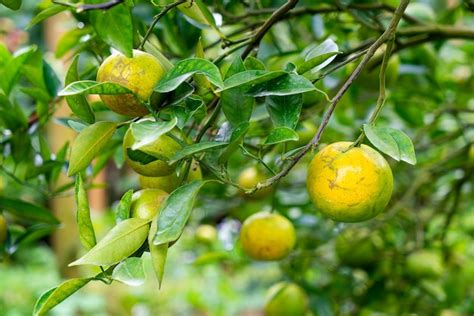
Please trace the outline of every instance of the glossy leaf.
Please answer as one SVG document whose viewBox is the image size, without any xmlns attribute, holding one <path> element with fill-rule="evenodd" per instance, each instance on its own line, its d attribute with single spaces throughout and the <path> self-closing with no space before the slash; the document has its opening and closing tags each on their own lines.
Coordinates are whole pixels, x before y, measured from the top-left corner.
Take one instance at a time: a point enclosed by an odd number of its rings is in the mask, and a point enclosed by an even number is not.
<svg viewBox="0 0 474 316">
<path fill-rule="evenodd" d="M 323 68 L 333 61 L 336 57 L 339 52 L 338 45 L 331 39 L 326 39 L 323 43 L 309 50 L 305 58 L 305 62 L 299 66 L 298 71 L 299 75 L 311 70 L 315 72 Z"/>
<path fill-rule="evenodd" d="M 398 161 L 402 160 L 412 165 L 416 164 L 416 157 L 413 144 L 410 138 L 404 133 L 402 131 L 386 127 L 379 127 L 372 125 L 364 124 L 364 133 L 371 143 L 378 149 Z"/>
<path fill-rule="evenodd" d="M 117 265 L 114 269 L 111 277 L 115 280 L 131 286 L 138 286 L 142 285 L 145 281 L 145 274 L 143 266 L 142 258 L 136 257 L 131 257 L 126 259 Z"/>
<path fill-rule="evenodd" d="M 123 195 L 118 205 L 115 214 L 117 224 L 118 223 L 127 219 L 130 217 L 130 210 L 132 201 L 133 189 L 130 189 Z"/>
<path fill-rule="evenodd" d="M 118 50 L 126 56 L 132 58 L 133 40 L 134 29 L 132 20 L 131 9 L 124 4 L 119 4 L 106 10 L 93 10 L 89 11 L 89 16 L 91 23 L 99 37 L 106 43 L 112 47 Z M 86 3 L 101 3 L 101 0 L 87 0 Z"/>
<path fill-rule="evenodd" d="M 14 85 L 19 78 L 23 64 L 30 58 L 37 48 L 35 46 L 31 46 L 26 48 L 19 50 L 12 60 L 2 69 L 0 69 L 0 79 L 1 77 L 0 85 L 7 97 L 10 93 Z"/>
<path fill-rule="evenodd" d="M 236 126 L 233 130 L 229 141 L 229 145 L 224 150 L 219 158 L 219 163 L 225 163 L 236 150 L 238 149 L 250 127 L 250 123 L 248 122 L 243 122 Z"/>
<path fill-rule="evenodd" d="M 208 141 L 204 141 L 202 142 L 186 146 L 177 152 L 172 158 L 170 162 L 171 163 L 177 161 L 195 154 L 203 152 L 208 150 L 217 148 L 222 147 L 227 145 L 228 144 L 224 142 Z"/>
<path fill-rule="evenodd" d="M 14 10 L 18 10 L 21 6 L 22 4 L 22 0 L 0 0 L 0 3 L 9 8 L 10 9 Z"/>
<path fill-rule="evenodd" d="M 223 88 L 223 82 L 218 67 L 211 62 L 207 60 L 199 58 L 187 58 L 189 59 L 182 60 L 176 63 L 174 67 L 169 71 L 166 74 L 159 82 L 154 90 L 158 92 L 169 92 L 175 90 L 181 83 L 185 81 L 193 75 L 198 74 L 205 75 L 211 83 L 220 88 Z"/>
<path fill-rule="evenodd" d="M 263 62 L 256 58 L 252 56 L 249 56 L 245 59 L 244 64 L 245 68 L 248 70 L 265 70 L 265 65 Z"/>
<path fill-rule="evenodd" d="M 96 246 L 95 246 L 81 258 L 69 264 L 69 266 L 91 264 L 89 265 L 108 266 L 117 263 L 131 255 L 137 250 L 139 249 L 148 236 L 149 228 L 149 221 L 138 218 L 130 218 L 121 222 L 109 231 L 103 239 L 98 242 Z"/>
<path fill-rule="evenodd" d="M 155 217 L 152 222 L 149 233 L 148 238 L 148 244 L 150 252 L 153 269 L 159 285 L 159 288 L 161 288 L 167 256 L 169 243 L 165 243 L 158 245 L 154 245 L 153 240 L 157 231 L 157 225 L 158 217 Z"/>
<path fill-rule="evenodd" d="M 86 122 L 90 124 L 95 123 L 95 117 L 94 113 L 91 108 L 84 95 L 79 94 L 77 95 L 66 96 L 66 101 L 71 110 L 77 117 Z M 66 75 L 65 84 L 68 85 L 74 82 L 79 80 L 78 67 L 79 55 L 76 55 L 73 60 Z"/>
<path fill-rule="evenodd" d="M 154 142 L 161 136 L 169 132 L 176 126 L 177 122 L 177 118 L 176 117 L 169 121 L 158 121 L 144 120 L 137 122 L 131 124 L 130 127 L 135 141 L 131 148 L 132 150 L 136 150 L 148 145 Z"/>
<path fill-rule="evenodd" d="M 181 234 L 190 215 L 198 192 L 206 182 L 200 181 L 194 181 L 180 187 L 171 193 L 161 207 L 159 212 L 157 226 L 157 231 L 153 240 L 154 245 L 159 245 L 168 243 L 177 240 Z"/>
<path fill-rule="evenodd" d="M 236 126 L 243 122 L 247 122 L 249 121 L 253 111 L 255 101 L 253 97 L 245 95 L 245 89 L 238 87 L 232 89 L 226 90 L 221 93 L 221 103 L 222 109 L 228 121 L 234 126 Z"/>
<path fill-rule="evenodd" d="M 73 175 L 87 167 L 89 164 L 108 143 L 108 142 L 113 135 L 116 129 L 116 123 L 110 122 L 98 122 L 86 128 L 77 136 L 72 145 L 69 166 L 68 171 L 68 175 Z"/>
<path fill-rule="evenodd" d="M 248 92 L 248 94 L 257 97 L 270 96 L 272 95 L 277 96 L 281 96 L 298 94 L 316 90 L 313 84 L 309 80 L 302 76 L 293 73 L 289 73 L 284 76 L 268 81 L 262 84 L 257 85 L 251 88 Z"/>
<path fill-rule="evenodd" d="M 48 18 L 66 10 L 68 10 L 68 6 L 54 4 L 49 6 L 43 10 L 39 12 L 36 16 L 32 18 L 27 28 L 28 29 L 37 24 Z"/>
<path fill-rule="evenodd" d="M 283 71 L 275 71 L 253 70 L 245 70 L 247 71 L 240 72 L 227 78 L 224 82 L 224 88 L 220 90 L 223 91 L 238 87 L 240 87 L 244 90 L 250 89 L 258 85 L 280 77 L 287 75 L 287 73 Z"/>
<path fill-rule="evenodd" d="M 46 315 L 47 312 L 63 301 L 76 292 L 88 283 L 93 278 L 73 278 L 75 279 L 70 279 L 64 282 L 58 286 L 51 289 L 42 294 L 36 303 L 33 311 L 33 315 L 36 316 Z"/>
<path fill-rule="evenodd" d="M 296 95 L 278 96 L 271 96 L 267 97 L 265 103 L 273 123 L 277 127 L 287 127 L 291 129 L 295 129 L 297 125 L 301 111 L 303 100 L 302 94 L 294 94 Z"/>
<path fill-rule="evenodd" d="M 232 63 L 225 74 L 225 75 L 224 79 L 226 80 L 236 74 L 242 72 L 246 70 L 245 66 L 240 55 L 238 55 L 233 61 Z"/>
<path fill-rule="evenodd" d="M 287 127 L 278 127 L 271 131 L 270 133 L 265 141 L 265 145 L 269 145 L 290 141 L 296 141 L 299 139 L 298 135 L 294 130 Z"/>
<path fill-rule="evenodd" d="M 159 157 L 156 157 L 151 155 L 140 150 L 132 150 L 131 148 L 127 148 L 127 156 L 132 160 L 140 163 L 144 165 L 145 165 L 151 162 L 158 160 L 168 161 L 169 159 L 168 158 L 163 156 Z"/>
<path fill-rule="evenodd" d="M 60 222 L 53 216 L 49 210 L 37 205 L 24 201 L 0 196 L 0 209 L 5 209 L 10 213 L 15 215 L 21 218 L 48 223 L 57 224 Z"/>
<path fill-rule="evenodd" d="M 84 185 L 81 175 L 79 174 L 76 178 L 75 190 L 75 194 L 77 209 L 77 213 L 76 215 L 79 233 L 80 240 L 83 246 L 88 250 L 94 247 L 96 243 L 96 239 L 94 230 L 91 219 L 88 199 L 87 192 Z"/>
<path fill-rule="evenodd" d="M 116 83 L 110 82 L 98 82 L 90 80 L 83 80 L 74 82 L 68 85 L 61 91 L 57 94 L 60 96 L 84 95 L 91 94 L 97 94 L 101 95 L 103 94 L 107 95 L 126 94 L 133 94 L 133 92 L 127 88 Z"/>
</svg>

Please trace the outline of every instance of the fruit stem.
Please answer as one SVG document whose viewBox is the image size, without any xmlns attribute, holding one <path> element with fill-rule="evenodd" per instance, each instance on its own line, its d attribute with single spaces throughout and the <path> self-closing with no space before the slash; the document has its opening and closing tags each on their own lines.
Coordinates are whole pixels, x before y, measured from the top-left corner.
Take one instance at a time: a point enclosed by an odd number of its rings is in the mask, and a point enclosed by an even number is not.
<svg viewBox="0 0 474 316">
<path fill-rule="evenodd" d="M 385 103 L 386 97 L 386 71 L 391 54 L 393 48 L 395 36 L 394 38 L 393 34 L 389 40 L 388 39 L 386 50 L 385 50 L 379 76 L 379 94 L 376 106 L 369 119 L 367 124 L 374 124 L 378 117 Z M 361 133 L 354 143 L 346 150 L 348 150 L 354 147 L 358 147 L 362 142 L 365 138 L 365 134 L 362 128 Z"/>
</svg>

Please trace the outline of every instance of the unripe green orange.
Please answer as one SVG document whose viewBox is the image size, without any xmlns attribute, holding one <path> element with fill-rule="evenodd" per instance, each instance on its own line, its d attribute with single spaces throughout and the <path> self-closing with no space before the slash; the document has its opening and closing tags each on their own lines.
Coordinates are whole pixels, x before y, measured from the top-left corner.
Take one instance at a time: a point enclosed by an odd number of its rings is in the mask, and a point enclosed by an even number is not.
<svg viewBox="0 0 474 316">
<path fill-rule="evenodd" d="M 130 211 L 131 217 L 135 218 L 139 218 L 147 220 L 154 218 L 157 214 L 162 204 L 169 194 L 161 190 L 157 189 L 146 189 L 135 192 L 132 197 L 132 201 Z"/>
<path fill-rule="evenodd" d="M 308 310 L 309 304 L 309 300 L 308 296 L 304 290 L 296 284 L 287 282 L 281 282 L 274 285 L 269 289 L 264 310 L 266 316 L 284 316 L 288 315 L 295 316 L 304 316 Z"/>
<path fill-rule="evenodd" d="M 137 50 L 133 50 L 133 57 L 130 58 L 120 53 L 115 53 L 108 57 L 100 66 L 97 75 L 97 81 L 102 82 L 110 82 L 117 83 L 128 88 L 138 96 L 138 101 L 132 94 L 110 95 L 101 95 L 102 102 L 113 111 L 120 114 L 134 117 L 148 114 L 148 110 L 139 102 L 147 102 L 153 91 L 154 88 L 165 72 L 163 67 L 158 60 L 153 55 Z"/>
<path fill-rule="evenodd" d="M 147 164 L 143 164 L 137 161 L 132 160 L 129 156 L 128 151 L 133 145 L 135 141 L 131 128 L 129 128 L 126 133 L 123 140 L 123 149 L 126 162 L 135 172 L 144 176 L 155 177 L 167 176 L 174 172 L 175 168 L 175 164 L 170 165 L 165 159 L 171 159 L 177 151 L 178 151 L 182 148 L 180 144 L 167 134 L 162 135 L 152 143 L 141 148 L 142 150 L 146 150 L 152 152 L 158 156 L 164 158 L 150 162 Z M 169 133 L 178 134 L 173 131 Z"/>
<path fill-rule="evenodd" d="M 254 259 L 268 261 L 275 260 L 279 260 L 287 256 L 293 248 L 295 244 L 296 238 L 295 230 L 291 222 L 286 218 L 278 214 L 266 212 L 260 212 L 248 217 L 243 224 L 240 233 L 240 239 L 242 247 L 245 253 Z"/>
<path fill-rule="evenodd" d="M 368 228 L 358 227 L 356 228 L 351 228 L 345 229 L 342 233 L 337 236 L 335 247 L 336 253 L 340 261 L 348 266 L 361 267 L 368 265 L 376 260 L 379 253 L 379 250 L 383 241 L 378 235 L 371 235 L 371 232 Z"/>
<path fill-rule="evenodd" d="M 259 183 L 266 180 L 265 176 L 257 167 L 253 166 L 245 169 L 240 173 L 237 182 L 239 186 L 246 190 L 252 189 L 254 187 Z M 269 195 L 272 191 L 272 187 L 267 187 L 256 191 L 250 195 L 242 191 L 242 196 L 256 199 L 263 198 Z"/>
<path fill-rule="evenodd" d="M 174 171 L 171 175 L 160 177 L 149 177 L 141 175 L 138 177 L 141 188 L 153 188 L 160 189 L 168 193 L 170 193 L 176 189 L 180 184 L 180 179 Z M 202 180 L 202 175 L 201 170 L 198 162 L 194 161 L 193 160 L 186 182 L 190 182 L 196 180 Z"/>
<path fill-rule="evenodd" d="M 441 276 L 444 270 L 444 266 L 443 259 L 440 253 L 436 251 L 427 249 L 423 249 L 412 253 L 407 257 L 406 264 L 406 271 L 408 275 L 414 278 L 437 278 Z"/>
<path fill-rule="evenodd" d="M 373 149 L 365 145 L 348 149 L 352 143 L 348 142 L 338 142 L 327 146 L 314 156 L 308 168 L 307 183 L 307 188 L 309 195 L 317 210 L 335 221 L 348 222 L 357 222 L 370 219 L 382 212 L 389 202 L 393 188 L 393 176 L 389 165 L 382 155 Z"/>
</svg>

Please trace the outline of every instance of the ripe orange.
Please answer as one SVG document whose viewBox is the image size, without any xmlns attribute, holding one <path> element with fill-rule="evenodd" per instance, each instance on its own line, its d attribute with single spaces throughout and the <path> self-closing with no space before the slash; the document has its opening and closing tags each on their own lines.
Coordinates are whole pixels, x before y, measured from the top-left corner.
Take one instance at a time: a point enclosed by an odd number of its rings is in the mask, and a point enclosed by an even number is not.
<svg viewBox="0 0 474 316">
<path fill-rule="evenodd" d="M 370 219 L 382 212 L 389 202 L 393 188 L 393 179 L 390 167 L 382 155 L 370 147 L 363 145 L 349 149 L 351 142 L 338 142 L 327 146 L 314 156 L 308 168 L 307 183 L 307 189 L 310 197 L 317 209 L 322 213 L 335 221 L 348 222 L 357 222 Z"/>
<path fill-rule="evenodd" d="M 139 102 L 142 101 L 147 101 L 153 92 L 153 90 L 159 80 L 164 75 L 165 71 L 159 60 L 152 55 L 135 49 L 131 58 L 125 56 L 120 53 L 111 54 L 100 66 L 97 75 L 97 81 L 102 82 L 112 82 L 120 84 L 128 88 L 138 96 L 138 100 L 132 95 L 101 95 L 101 98 L 105 105 L 115 112 L 124 115 L 136 117 L 148 114 L 148 110 Z"/>
<path fill-rule="evenodd" d="M 294 247 L 296 238 L 295 230 L 291 222 L 286 218 L 278 214 L 263 212 L 259 212 L 247 218 L 243 224 L 240 233 L 240 239 L 242 247 L 245 253 L 254 259 L 268 261 L 281 259 L 287 256 Z"/>
</svg>

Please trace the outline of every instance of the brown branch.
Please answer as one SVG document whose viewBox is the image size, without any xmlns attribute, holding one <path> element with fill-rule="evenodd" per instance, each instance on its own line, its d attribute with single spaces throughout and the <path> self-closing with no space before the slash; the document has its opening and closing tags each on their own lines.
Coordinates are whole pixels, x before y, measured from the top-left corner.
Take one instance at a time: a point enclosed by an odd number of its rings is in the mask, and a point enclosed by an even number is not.
<svg viewBox="0 0 474 316">
<path fill-rule="evenodd" d="M 299 0 L 288 0 L 286 4 L 282 6 L 272 14 L 270 18 L 261 26 L 254 37 L 250 42 L 242 54 L 242 59 L 245 59 L 255 47 L 259 45 L 260 42 L 264 36 L 274 24 L 280 20 L 286 13 L 295 7 Z"/>
<path fill-rule="evenodd" d="M 391 38 L 395 34 L 396 28 L 410 0 L 402 0 L 399 6 L 395 12 L 388 27 L 380 37 L 371 45 L 363 59 L 349 77 L 344 83 L 330 103 L 330 105 L 324 115 L 321 123 L 316 133 L 310 142 L 299 151 L 293 158 L 279 173 L 262 183 L 258 183 L 257 186 L 247 192 L 247 193 L 251 193 L 257 190 L 270 186 L 288 174 L 289 172 L 306 153 L 312 149 L 316 148 L 319 144 L 323 133 L 328 124 L 331 117 L 339 101 L 373 56 L 379 47 Z"/>
</svg>

